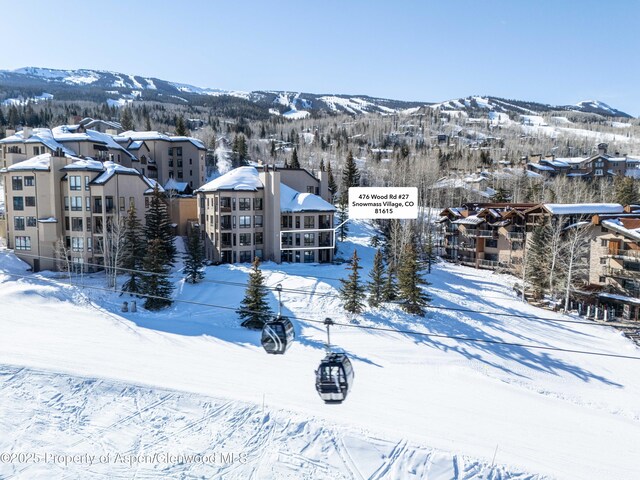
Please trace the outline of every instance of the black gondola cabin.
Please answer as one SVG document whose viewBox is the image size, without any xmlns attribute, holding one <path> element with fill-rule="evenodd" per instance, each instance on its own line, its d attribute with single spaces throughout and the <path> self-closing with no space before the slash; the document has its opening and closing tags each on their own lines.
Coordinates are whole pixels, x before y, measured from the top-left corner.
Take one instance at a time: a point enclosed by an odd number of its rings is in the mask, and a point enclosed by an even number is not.
<svg viewBox="0 0 640 480">
<path fill-rule="evenodd" d="M 287 317 L 276 317 L 275 319 L 265 323 L 262 330 L 261 343 L 266 352 L 272 354 L 284 354 L 294 341 L 295 337 L 295 331 L 292 323 Z"/>
<path fill-rule="evenodd" d="M 345 400 L 353 383 L 354 373 L 352 365 L 348 357 L 343 353 L 328 353 L 322 361 L 319 367 L 316 371 L 316 389 L 319 395 L 325 403 L 340 403 Z"/>
</svg>

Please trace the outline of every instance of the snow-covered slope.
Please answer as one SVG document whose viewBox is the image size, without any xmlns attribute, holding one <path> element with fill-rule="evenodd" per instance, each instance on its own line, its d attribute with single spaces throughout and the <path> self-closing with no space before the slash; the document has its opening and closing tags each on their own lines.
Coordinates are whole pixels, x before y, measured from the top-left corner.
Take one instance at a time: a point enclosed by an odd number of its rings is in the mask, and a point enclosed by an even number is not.
<svg viewBox="0 0 640 480">
<path fill-rule="evenodd" d="M 283 313 L 296 319 L 297 343 L 283 356 L 268 356 L 259 345 L 259 334 L 240 328 L 234 311 L 243 295 L 249 266 L 208 267 L 206 281 L 198 285 L 184 284 L 176 274 L 177 299 L 195 303 L 177 303 L 161 313 L 119 313 L 124 296 L 90 287 L 104 287 L 100 276 L 73 279 L 83 286 L 64 286 L 64 278 L 29 274 L 11 254 L 0 253 L 0 391 L 0 451 L 55 451 L 61 453 L 247 453 L 248 463 L 228 465 L 137 465 L 132 470 L 120 464 L 94 465 L 92 473 L 114 477 L 177 475 L 234 478 L 485 478 L 638 479 L 637 446 L 640 439 L 640 381 L 638 360 L 593 356 L 496 343 L 501 342 L 640 356 L 638 349 L 613 328 L 560 322 L 565 317 L 522 304 L 511 289 L 512 277 L 441 263 L 429 277 L 434 306 L 463 308 L 486 314 L 433 309 L 424 319 L 407 315 L 394 305 L 369 310 L 353 319 L 344 315 L 336 291 L 348 272 L 343 265 L 262 264 L 267 285 L 283 284 Z M 332 329 L 332 342 L 352 356 L 356 375 L 352 393 L 343 405 L 325 405 L 316 397 L 313 372 L 323 355 L 324 329 L 317 322 L 328 316 L 345 324 L 421 331 L 432 336 L 419 336 L 342 326 Z M 346 259 L 356 247 L 367 275 L 375 250 L 367 245 L 372 231 L 366 224 L 352 222 L 350 239 L 339 252 Z M 41 465 L 0 464 L 0 476 L 31 478 L 57 474 Z M 538 319 L 505 316 L 511 313 L 543 317 Z M 450 339 L 442 336 L 474 338 L 483 342 Z M 66 471 L 73 477 L 80 467 Z"/>
</svg>

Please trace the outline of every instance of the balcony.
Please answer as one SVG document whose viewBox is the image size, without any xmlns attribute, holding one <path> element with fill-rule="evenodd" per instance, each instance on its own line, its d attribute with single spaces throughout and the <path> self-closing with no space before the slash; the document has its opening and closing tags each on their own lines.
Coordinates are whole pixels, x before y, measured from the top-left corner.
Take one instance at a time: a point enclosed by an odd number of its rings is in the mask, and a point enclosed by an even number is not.
<svg viewBox="0 0 640 480">
<path fill-rule="evenodd" d="M 481 267 L 494 269 L 498 267 L 499 266 L 499 262 L 498 261 L 486 260 L 479 260 L 479 266 Z"/>
<path fill-rule="evenodd" d="M 476 251 L 476 245 L 472 245 L 460 244 L 458 247 L 459 250 L 470 251 Z"/>
<path fill-rule="evenodd" d="M 621 259 L 623 260 L 628 259 L 632 261 L 640 261 L 640 250 L 610 250 L 607 256 L 612 258 Z"/>
<path fill-rule="evenodd" d="M 602 275 L 605 276 L 619 278 L 640 279 L 640 271 L 636 270 L 630 270 L 622 268 L 618 269 L 607 266 L 602 268 Z"/>
<path fill-rule="evenodd" d="M 220 229 L 223 230 L 231 230 L 232 228 L 232 227 L 231 223 L 221 223 L 220 225 Z"/>
<path fill-rule="evenodd" d="M 523 241 L 524 239 L 524 233 L 520 232 L 508 232 L 507 236 L 508 240 L 515 241 Z"/>
<path fill-rule="evenodd" d="M 477 235 L 478 230 L 476 229 L 465 229 L 459 231 L 465 236 L 472 237 L 476 237 Z"/>
<path fill-rule="evenodd" d="M 493 238 L 494 236 L 494 231 L 488 230 L 477 230 L 477 237 L 482 238 Z"/>
</svg>

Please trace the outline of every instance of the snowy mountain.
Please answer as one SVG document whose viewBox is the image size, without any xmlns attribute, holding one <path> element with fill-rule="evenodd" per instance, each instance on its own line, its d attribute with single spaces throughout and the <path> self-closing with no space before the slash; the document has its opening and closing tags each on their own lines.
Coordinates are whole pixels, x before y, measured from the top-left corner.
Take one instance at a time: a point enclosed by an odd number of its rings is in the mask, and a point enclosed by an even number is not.
<svg viewBox="0 0 640 480">
<path fill-rule="evenodd" d="M 438 107 L 442 110 L 461 110 L 472 116 L 480 111 L 521 114 L 537 114 L 553 111 L 572 111 L 598 114 L 608 117 L 631 117 L 625 113 L 598 101 L 587 101 L 574 105 L 555 106 L 533 102 L 492 97 L 471 96 L 433 104 L 422 101 L 403 101 L 370 97 L 365 95 L 319 94 L 300 92 L 268 91 L 256 91 L 250 92 L 205 88 L 148 77 L 98 70 L 64 70 L 33 67 L 26 67 L 15 70 L 0 70 L 0 102 L 7 104 L 20 104 L 27 100 L 46 97 L 64 101 L 84 100 L 108 103 L 113 106 L 121 106 L 134 101 L 152 101 L 185 105 L 206 105 L 223 112 L 229 106 L 244 106 L 250 115 L 267 117 L 271 115 L 281 115 L 287 118 L 302 118 L 320 112 L 356 115 L 367 113 L 391 114 L 400 113 L 419 113 L 425 109 Z"/>
</svg>

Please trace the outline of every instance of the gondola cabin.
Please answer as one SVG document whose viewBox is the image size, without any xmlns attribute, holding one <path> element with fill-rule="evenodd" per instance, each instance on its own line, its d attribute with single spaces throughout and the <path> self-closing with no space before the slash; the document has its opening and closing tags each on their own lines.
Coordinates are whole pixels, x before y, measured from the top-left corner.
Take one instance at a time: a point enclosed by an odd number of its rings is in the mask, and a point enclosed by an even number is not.
<svg viewBox="0 0 640 480">
<path fill-rule="evenodd" d="M 288 318 L 280 316 L 266 323 L 263 327 L 261 339 L 261 343 L 266 352 L 272 354 L 284 354 L 294 341 L 295 337 L 295 331 L 292 323 Z"/>
<path fill-rule="evenodd" d="M 316 371 L 316 389 L 319 395 L 325 403 L 340 403 L 345 400 L 349 391 L 353 384 L 354 377 L 354 373 L 352 365 L 348 357 L 343 353 L 328 353 Z"/>
</svg>

